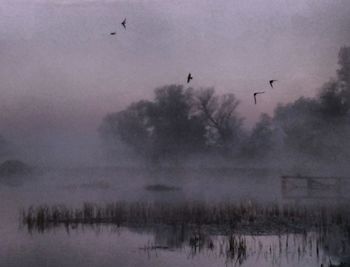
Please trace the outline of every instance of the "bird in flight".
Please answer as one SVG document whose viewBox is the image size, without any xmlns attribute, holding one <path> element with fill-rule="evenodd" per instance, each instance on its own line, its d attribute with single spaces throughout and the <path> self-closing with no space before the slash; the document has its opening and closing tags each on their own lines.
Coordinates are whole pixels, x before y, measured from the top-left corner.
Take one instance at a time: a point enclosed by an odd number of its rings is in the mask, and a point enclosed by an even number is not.
<svg viewBox="0 0 350 267">
<path fill-rule="evenodd" d="M 116 35 L 116 32 L 111 32 L 110 35 Z"/>
<path fill-rule="evenodd" d="M 273 87 L 273 83 L 277 81 L 278 80 L 270 80 L 269 82 L 272 89 Z"/>
<path fill-rule="evenodd" d="M 121 23 L 125 30 L 126 28 L 126 18 L 121 22 L 123 23 Z"/>
<path fill-rule="evenodd" d="M 257 104 L 256 95 L 266 93 L 264 92 L 255 92 L 254 95 L 254 103 Z"/>
<path fill-rule="evenodd" d="M 191 80 L 192 78 L 193 80 L 193 77 L 190 72 L 187 77 L 187 82 L 188 84 Z"/>
</svg>

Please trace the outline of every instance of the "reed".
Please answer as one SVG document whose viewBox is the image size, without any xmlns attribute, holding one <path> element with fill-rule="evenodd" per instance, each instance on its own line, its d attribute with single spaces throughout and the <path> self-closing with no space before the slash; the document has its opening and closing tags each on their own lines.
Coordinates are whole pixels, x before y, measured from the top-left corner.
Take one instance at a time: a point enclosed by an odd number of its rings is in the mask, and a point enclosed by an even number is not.
<svg viewBox="0 0 350 267">
<path fill-rule="evenodd" d="M 65 205 L 61 205 L 29 207 L 21 212 L 21 223 L 31 230 L 43 231 L 52 227 L 61 225 L 98 224 L 110 224 L 118 226 L 142 225 L 143 226 L 159 224 L 169 225 L 208 226 L 239 231 L 247 230 L 251 233 L 278 232 L 294 231 L 294 232 L 314 229 L 327 232 L 330 227 L 335 225 L 343 228 L 350 237 L 350 206 L 346 205 L 334 207 L 320 206 L 279 205 L 275 204 L 261 205 L 257 203 L 233 203 L 223 202 L 214 204 L 199 202 L 166 203 L 138 202 L 131 203 L 123 202 L 116 202 L 103 205 L 91 203 L 85 203 L 79 208 L 70 208 Z"/>
</svg>

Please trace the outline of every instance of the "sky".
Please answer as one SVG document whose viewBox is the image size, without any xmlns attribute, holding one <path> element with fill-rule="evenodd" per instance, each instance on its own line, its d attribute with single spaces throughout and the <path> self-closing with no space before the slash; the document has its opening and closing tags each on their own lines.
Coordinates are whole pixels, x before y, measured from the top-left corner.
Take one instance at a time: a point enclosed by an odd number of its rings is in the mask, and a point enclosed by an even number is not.
<svg viewBox="0 0 350 267">
<path fill-rule="evenodd" d="M 195 88 L 214 86 L 218 93 L 234 93 L 241 101 L 239 113 L 246 118 L 245 125 L 249 128 L 263 112 L 271 113 L 278 103 L 287 103 L 301 96 L 314 96 L 319 88 L 334 75 L 337 68 L 337 54 L 341 46 L 350 45 L 350 0 L 219 0 L 215 1 L 197 0 L 108 1 L 80 0 L 45 1 L 41 0 L 1 0 L 0 5 L 0 133 L 10 139 L 50 141 L 56 134 L 63 138 L 84 137 L 95 134 L 102 119 L 107 113 L 121 110 L 134 101 L 153 98 L 153 89 L 168 84 L 186 84 L 186 76 L 190 71 L 194 78 L 190 85 Z M 252 95 L 253 91 L 266 91 L 255 107 Z M 268 83 L 269 79 L 277 79 L 276 88 L 271 89 Z M 127 17 L 127 30 L 122 29 L 120 22 Z M 113 31 L 118 32 L 114 37 L 108 34 Z"/>
</svg>

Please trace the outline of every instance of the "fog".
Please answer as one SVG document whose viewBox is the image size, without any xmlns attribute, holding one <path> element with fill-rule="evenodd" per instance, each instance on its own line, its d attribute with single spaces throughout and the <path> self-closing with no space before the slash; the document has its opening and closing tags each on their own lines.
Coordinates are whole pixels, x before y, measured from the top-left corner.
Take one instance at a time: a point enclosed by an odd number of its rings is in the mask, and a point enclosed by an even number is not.
<svg viewBox="0 0 350 267">
<path fill-rule="evenodd" d="M 39 161 L 48 161 L 48 155 L 53 157 L 53 161 L 61 159 L 75 159 L 79 162 L 90 153 L 95 156 L 99 146 L 97 130 L 106 114 L 124 109 L 132 102 L 142 99 L 152 99 L 154 88 L 169 84 L 184 84 L 187 73 L 191 71 L 194 76 L 191 86 L 195 88 L 213 86 L 219 94 L 232 93 L 241 101 L 238 111 L 245 119 L 245 127 L 251 128 L 263 112 L 271 114 L 278 103 L 288 103 L 302 96 L 313 97 L 328 78 L 334 76 L 337 66 L 337 54 L 340 47 L 349 43 L 350 39 L 348 31 L 350 5 L 345 1 L 270 1 L 266 3 L 251 1 L 222 1 L 214 3 L 198 1 L 183 2 L 161 1 L 106 1 L 102 2 L 86 1 L 1 1 L 1 27 L 0 31 L 1 59 L 0 75 L 1 83 L 0 130 L 5 139 L 17 145 L 24 154 Z M 277 88 L 261 99 L 258 106 L 254 106 L 251 95 L 256 90 L 268 90 L 268 79 L 279 79 Z M 127 30 L 120 28 L 120 22 L 126 16 L 128 21 Z M 118 31 L 115 38 L 108 33 L 112 31 Z"/>
<path fill-rule="evenodd" d="M 0 202 L 1 266 L 114 266 L 122 261 L 125 266 L 222 266 L 238 262 L 244 266 L 276 266 L 327 266 L 334 262 L 342 263 L 345 256 L 350 255 L 348 193 L 350 185 L 344 177 L 348 177 L 350 153 L 350 2 L 346 0 L 276 0 L 262 1 L 244 0 L 192 1 L 56 0 L 3 0 L 0 4 Z M 255 104 L 253 92 L 264 91 Z M 283 182 L 290 176 L 300 180 L 289 184 Z M 189 72 L 194 77 L 190 84 L 185 82 Z M 297 194 L 287 198 L 286 189 Z M 201 224 L 204 217 L 214 225 Z M 272 79 L 277 80 L 272 89 L 268 81 Z M 126 30 L 120 23 L 127 18 Z M 172 223 L 163 225 L 171 217 Z"/>
</svg>

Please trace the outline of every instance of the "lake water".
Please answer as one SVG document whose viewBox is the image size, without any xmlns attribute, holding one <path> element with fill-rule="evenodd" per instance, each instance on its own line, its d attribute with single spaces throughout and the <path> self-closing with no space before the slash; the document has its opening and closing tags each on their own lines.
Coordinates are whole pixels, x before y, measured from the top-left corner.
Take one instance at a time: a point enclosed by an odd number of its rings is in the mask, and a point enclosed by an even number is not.
<svg viewBox="0 0 350 267">
<path fill-rule="evenodd" d="M 52 171 L 39 176 L 25 179 L 20 178 L 14 183 L 7 180 L 0 184 L 0 266 L 8 267 L 17 266 L 35 267 L 46 266 L 195 266 L 311 266 L 328 266 L 330 260 L 337 263 L 349 250 L 347 240 L 341 233 L 329 235 L 321 241 L 317 233 L 309 233 L 252 235 L 248 233 L 217 233 L 203 229 L 201 241 L 195 244 L 191 240 L 195 234 L 193 230 L 159 226 L 145 228 L 141 227 L 119 228 L 110 225 L 94 226 L 80 226 L 72 228 L 56 227 L 42 233 L 34 231 L 30 232 L 21 225 L 19 217 L 21 209 L 42 204 L 64 204 L 70 207 L 79 206 L 88 201 L 102 204 L 117 201 L 201 201 L 211 203 L 218 201 L 249 201 L 268 202 L 281 201 L 279 177 L 278 173 L 255 170 L 247 171 L 237 170 L 233 172 L 226 171 L 160 170 L 97 169 Z M 176 187 L 180 190 L 150 191 L 144 188 L 149 184 L 163 184 Z M 244 252 L 230 249 L 230 237 L 237 242 L 244 244 Z"/>
</svg>

